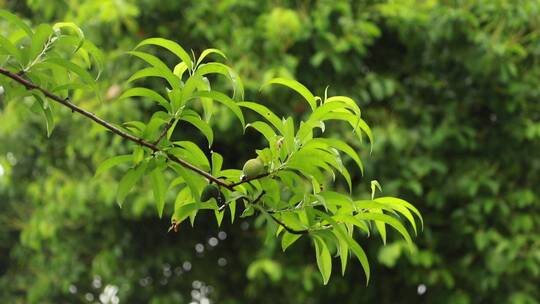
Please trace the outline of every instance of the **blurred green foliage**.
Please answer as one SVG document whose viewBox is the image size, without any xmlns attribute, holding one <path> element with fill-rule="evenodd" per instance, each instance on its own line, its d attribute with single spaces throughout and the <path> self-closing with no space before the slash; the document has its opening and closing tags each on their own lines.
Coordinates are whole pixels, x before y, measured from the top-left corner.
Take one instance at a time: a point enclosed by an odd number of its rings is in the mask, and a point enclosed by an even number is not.
<svg viewBox="0 0 540 304">
<path fill-rule="evenodd" d="M 113 201 L 117 175 L 92 178 L 96 165 L 105 158 L 127 152 L 126 146 L 81 118 L 64 111 L 51 139 L 45 138 L 41 116 L 29 121 L 25 108 L 12 103 L 2 107 L 0 118 L 0 299 L 8 303 L 46 303 L 114 300 L 116 294 L 122 302 L 188 303 L 207 296 L 219 303 L 328 303 L 416 302 L 437 303 L 539 303 L 540 273 L 540 153 L 540 0 L 374 1 L 253 1 L 249 0 L 195 1 L 42 0 L 4 1 L 0 4 L 35 23 L 70 20 L 80 24 L 92 41 L 106 49 L 106 70 L 102 77 L 111 83 L 102 89 L 105 101 L 101 103 L 92 96 L 79 96 L 84 106 L 114 122 L 146 116 L 151 105 L 110 101 L 124 89 L 118 86 L 139 66 L 123 54 L 144 37 L 164 36 L 196 51 L 211 47 L 222 48 L 245 81 L 247 95 L 275 101 L 271 107 L 286 114 L 292 108 L 300 116 L 304 105 L 290 102 L 292 95 L 281 90 L 258 92 L 259 84 L 275 76 L 293 76 L 323 95 L 325 84 L 331 84 L 329 92 L 349 95 L 360 101 L 367 122 L 376 127 L 374 152 L 362 151 L 367 176 L 353 176 L 356 185 L 366 184 L 364 194 L 370 193 L 366 181 L 376 177 L 383 185 L 384 194 L 400 196 L 414 203 L 422 211 L 427 225 L 417 241 L 416 253 L 410 255 L 394 233 L 386 246 L 367 245 L 369 259 L 381 261 L 372 267 L 372 283 L 364 288 L 361 269 L 350 267 L 343 278 L 336 274 L 324 289 L 308 242 L 298 242 L 285 256 L 273 241 L 263 246 L 265 235 L 257 233 L 260 220 L 222 225 L 222 239 L 211 215 L 199 218 L 197 230 L 183 224 L 178 234 L 165 234 L 169 221 L 156 219 L 150 189 L 144 186 L 120 211 Z M 251 156 L 244 153 L 262 145 L 262 141 L 237 141 L 241 131 L 231 127 L 232 115 L 224 110 L 217 126 L 223 135 L 215 139 L 215 148 L 236 168 Z M 186 130 L 181 136 L 192 137 L 195 130 Z M 344 137 L 339 128 L 327 130 Z M 0 35 L 8 30 L 0 24 Z"/>
</svg>

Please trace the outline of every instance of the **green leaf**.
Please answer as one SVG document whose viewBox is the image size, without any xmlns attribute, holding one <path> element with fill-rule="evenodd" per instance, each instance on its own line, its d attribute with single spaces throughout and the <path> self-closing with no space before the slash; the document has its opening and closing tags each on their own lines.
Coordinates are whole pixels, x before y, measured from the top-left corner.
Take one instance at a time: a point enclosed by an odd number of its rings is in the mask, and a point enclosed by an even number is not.
<svg viewBox="0 0 540 304">
<path fill-rule="evenodd" d="M 282 245 L 282 250 L 284 251 L 302 236 L 298 234 L 293 234 L 286 232 L 283 233 L 281 245 Z"/>
<path fill-rule="evenodd" d="M 190 216 L 195 212 L 202 208 L 201 204 L 197 203 L 189 203 L 182 206 L 176 210 L 173 218 L 178 222 L 182 222 L 188 217 Z"/>
<path fill-rule="evenodd" d="M 156 112 L 155 111 L 150 120 L 145 127 L 144 131 L 142 135 L 143 138 L 148 140 L 150 139 L 157 138 L 162 131 L 161 130 L 162 126 L 166 124 L 170 119 L 170 115 L 164 112 L 160 111 Z"/>
<path fill-rule="evenodd" d="M 150 174 L 151 184 L 156 205 L 158 214 L 161 219 L 163 211 L 165 204 L 165 196 L 167 188 L 165 183 L 165 179 L 163 173 L 159 168 L 154 170 Z"/>
<path fill-rule="evenodd" d="M 307 146 L 310 144 L 314 143 L 318 143 L 320 142 L 325 144 L 329 147 L 332 147 L 341 151 L 342 151 L 354 160 L 358 166 L 362 174 L 363 174 L 364 170 L 363 164 L 359 156 L 353 148 L 349 145 L 343 141 L 338 139 L 332 138 L 316 138 L 306 143 L 305 146 Z"/>
<path fill-rule="evenodd" d="M 240 77 L 228 66 L 221 63 L 214 62 L 210 63 L 204 64 L 197 69 L 196 74 L 202 76 L 209 74 L 220 74 L 224 76 L 229 79 L 232 83 L 234 92 L 233 93 L 233 98 L 243 99 L 244 94 L 244 90 L 243 83 Z"/>
<path fill-rule="evenodd" d="M 395 218 L 385 214 L 379 213 L 374 213 L 370 212 L 368 213 L 358 213 L 355 217 L 359 219 L 377 221 L 390 225 L 400 233 L 408 244 L 411 250 L 413 247 L 412 240 L 409 234 L 406 229 L 401 222 L 400 222 Z"/>
<path fill-rule="evenodd" d="M 347 242 L 338 232 L 337 234 L 334 228 L 332 231 L 333 235 L 334 234 L 338 241 L 339 254 L 341 263 L 342 277 L 345 273 L 345 272 L 348 260 L 349 251 L 349 247 Z"/>
<path fill-rule="evenodd" d="M 284 135 L 285 150 L 286 150 L 288 154 L 290 154 L 295 151 L 296 151 L 295 140 L 295 135 L 294 122 L 292 117 L 288 117 L 287 119 L 283 121 L 284 128 L 284 132 L 283 137 Z"/>
<path fill-rule="evenodd" d="M 215 213 L 216 220 L 218 227 L 221 227 L 221 223 L 222 223 L 224 216 L 225 213 L 218 210 L 214 210 L 214 215 Z"/>
<path fill-rule="evenodd" d="M 243 128 L 245 128 L 245 122 L 244 117 L 238 103 L 234 102 L 231 98 L 224 94 L 216 91 L 198 91 L 193 94 L 193 97 L 199 97 L 210 98 L 221 103 L 230 109 L 237 117 L 241 123 Z"/>
<path fill-rule="evenodd" d="M 0 35 L 0 50 L 2 50 L 5 54 L 13 56 L 18 62 L 20 64 L 22 64 L 23 59 L 23 55 L 22 54 L 13 43 L 2 35 Z"/>
<path fill-rule="evenodd" d="M 313 239 L 316 251 L 316 258 L 318 267 L 323 279 L 324 286 L 328 283 L 330 276 L 331 276 L 332 266 L 331 256 L 327 246 L 323 239 L 319 236 L 313 235 Z"/>
<path fill-rule="evenodd" d="M 158 68 L 152 67 L 148 67 L 150 68 L 145 68 L 134 73 L 127 81 L 127 83 L 129 83 L 143 78 L 150 77 L 157 77 L 162 78 L 166 80 L 168 80 L 164 73 L 163 75 L 161 72 Z"/>
<path fill-rule="evenodd" d="M 133 158 L 133 163 L 136 165 L 140 163 L 144 158 L 144 149 L 140 146 L 136 146 L 133 150 L 133 154 L 132 152 Z"/>
<path fill-rule="evenodd" d="M 322 121 L 329 120 L 339 120 L 348 122 L 353 128 L 355 130 L 359 128 L 367 135 L 370 141 L 372 148 L 373 142 L 373 137 L 372 132 L 370 128 L 364 120 L 355 115 L 351 113 L 343 112 L 329 112 L 322 116 L 321 119 Z"/>
<path fill-rule="evenodd" d="M 380 184 L 377 180 L 373 180 L 370 182 L 371 188 L 371 198 L 373 201 L 375 194 L 377 187 L 381 193 L 382 192 L 382 188 Z"/>
<path fill-rule="evenodd" d="M 117 197 L 116 199 L 119 206 L 121 207 L 125 199 L 129 192 L 133 187 L 141 178 L 146 170 L 147 164 L 145 161 L 138 166 L 129 170 L 123 177 L 120 181 L 117 192 Z"/>
<path fill-rule="evenodd" d="M 81 47 L 83 46 L 85 40 L 85 36 L 82 30 L 75 24 L 71 22 L 58 22 L 53 25 L 53 30 L 58 31 L 65 28 L 67 29 L 71 29 L 77 36 L 79 40 L 79 41 L 75 50 L 75 52 Z M 36 29 L 36 33 L 37 35 L 37 31 Z"/>
<path fill-rule="evenodd" d="M 350 109 L 354 111 L 353 112 L 359 116 L 361 115 L 361 111 L 359 107 L 355 101 L 351 98 L 346 96 L 332 96 L 334 97 L 330 97 L 325 100 L 325 104 L 328 103 L 338 102 L 343 104 Z"/>
<path fill-rule="evenodd" d="M 61 67 L 77 75 L 81 80 L 87 84 L 95 84 L 95 81 L 88 71 L 78 65 L 67 60 L 60 58 L 56 57 L 54 58 L 47 58 L 45 62 L 41 63 L 44 64 L 53 64 L 57 66 Z"/>
<path fill-rule="evenodd" d="M 118 99 L 122 99 L 132 97 L 145 97 L 150 99 L 151 100 L 155 101 L 165 108 L 170 114 L 171 112 L 171 107 L 168 101 L 162 96 L 158 93 L 150 89 L 145 88 L 141 87 L 134 87 L 136 88 L 131 88 L 124 92 Z"/>
<path fill-rule="evenodd" d="M 51 107 L 48 104 L 48 102 L 46 96 L 41 91 L 34 89 L 35 90 L 31 90 L 31 92 L 36 99 L 37 101 L 40 105 L 41 110 L 45 117 L 47 133 L 47 137 L 50 137 L 55 126 L 54 118 Z"/>
<path fill-rule="evenodd" d="M 357 258 L 360 262 L 364 270 L 366 277 L 366 286 L 369 282 L 370 274 L 370 269 L 369 264 L 366 253 L 365 252 L 359 244 L 351 237 L 347 235 L 342 233 L 341 235 L 345 238 L 349 247 L 353 252 Z"/>
<path fill-rule="evenodd" d="M 141 59 L 145 61 L 154 67 L 158 72 L 158 76 L 165 78 L 170 85 L 172 89 L 181 89 L 180 84 L 180 79 L 169 69 L 165 63 L 155 56 L 146 53 L 134 51 L 127 52 L 128 53 Z M 131 80 L 134 76 L 129 79 Z M 155 74 L 151 76 L 156 76 Z M 156 71 L 151 71 L 154 72 Z"/>
<path fill-rule="evenodd" d="M 366 276 L 366 286 L 369 282 L 370 274 L 370 269 L 368 260 L 364 250 L 362 248 L 352 237 L 348 235 L 344 228 L 324 212 L 314 209 L 313 210 L 314 213 L 320 216 L 327 221 L 333 226 L 335 233 L 339 235 L 340 238 L 346 241 L 349 247 L 353 252 L 358 259 L 362 266 Z"/>
<path fill-rule="evenodd" d="M 332 102 L 330 103 L 326 103 L 319 107 L 310 115 L 309 120 L 321 120 L 326 114 L 331 113 L 345 113 L 351 115 L 358 118 L 359 120 L 360 116 L 354 114 L 346 108 L 345 109 L 344 104 L 337 102 Z"/>
<path fill-rule="evenodd" d="M 97 176 L 113 167 L 117 166 L 122 163 L 131 162 L 133 158 L 133 154 L 130 154 L 126 155 L 121 155 L 110 158 L 102 162 L 96 170 L 95 175 L 96 176 Z"/>
<path fill-rule="evenodd" d="M 418 216 L 421 222 L 422 230 L 424 225 L 422 216 L 418 209 L 408 202 L 402 199 L 397 198 L 393 197 L 379 197 L 381 198 L 376 198 L 375 201 L 395 207 L 398 206 L 403 206 L 412 211 Z"/>
<path fill-rule="evenodd" d="M 93 43 L 88 40 L 84 40 L 82 47 L 82 49 L 86 50 L 93 58 L 96 67 L 98 71 L 98 74 L 96 78 L 97 80 L 104 68 L 104 56 L 101 50 L 94 45 Z"/>
<path fill-rule="evenodd" d="M 180 119 L 189 123 L 201 131 L 208 141 L 208 146 L 211 147 L 213 142 L 213 131 L 211 127 L 203 120 L 201 118 L 196 112 L 189 110 L 184 110 Z"/>
<path fill-rule="evenodd" d="M 374 200 L 360 200 L 354 202 L 354 210 L 361 209 L 371 210 L 376 209 L 385 210 L 394 213 L 398 212 L 402 214 L 411 224 L 416 234 L 417 233 L 416 224 L 413 216 L 409 210 L 405 207 L 401 205 L 393 205 L 380 202 L 376 199 Z M 352 212 L 352 207 L 350 209 Z M 342 208 L 342 210 L 346 208 Z"/>
<path fill-rule="evenodd" d="M 375 226 L 376 226 L 381 238 L 384 245 L 386 245 L 386 229 L 385 222 L 379 221 L 375 221 Z M 370 209 L 369 212 L 374 213 L 384 214 L 382 210 L 377 208 L 372 208 L 374 209 Z"/>
<path fill-rule="evenodd" d="M 222 167 L 223 162 L 223 158 L 219 153 L 212 151 L 211 155 L 212 169 L 212 175 L 217 176 L 220 174 Z"/>
<path fill-rule="evenodd" d="M 188 69 L 186 64 L 183 62 L 181 62 L 175 66 L 173 70 L 173 74 L 177 76 L 180 79 L 182 79 L 185 72 Z"/>
<path fill-rule="evenodd" d="M 193 160 L 197 163 L 201 164 L 204 168 L 205 169 L 210 169 L 210 165 L 208 160 L 204 152 L 194 143 L 190 141 L 174 141 L 173 143 L 183 148 L 190 153 L 193 158 Z"/>
<path fill-rule="evenodd" d="M 271 84 L 278 84 L 289 87 L 290 88 L 294 90 L 302 96 L 307 101 L 310 106 L 312 110 L 315 110 L 317 106 L 316 104 L 316 100 L 313 94 L 303 85 L 297 81 L 292 79 L 280 78 L 274 78 L 269 81 L 261 87 L 261 91 L 265 86 L 267 86 Z"/>
<path fill-rule="evenodd" d="M 175 163 L 169 164 L 184 180 L 188 186 L 190 193 L 191 191 L 191 196 L 193 200 L 198 201 L 200 197 L 200 189 L 206 185 L 206 181 L 199 175 L 194 173 Z"/>
<path fill-rule="evenodd" d="M 266 123 L 259 121 L 255 121 L 255 122 L 247 124 L 246 129 L 250 127 L 254 129 L 263 135 L 269 143 L 273 142 L 275 141 L 277 136 L 273 128 Z"/>
<path fill-rule="evenodd" d="M 162 38 L 149 38 L 144 40 L 137 45 L 135 49 L 145 45 L 154 45 L 162 47 L 172 52 L 181 60 L 186 64 L 189 69 L 191 69 L 193 65 L 191 58 L 187 52 L 177 43 L 171 40 L 166 39 Z"/>
<path fill-rule="evenodd" d="M 283 125 L 281 119 L 279 119 L 277 115 L 276 115 L 265 106 L 262 105 L 255 102 L 254 102 L 242 101 L 244 102 L 240 102 L 236 103 L 241 107 L 244 107 L 249 109 L 259 114 L 260 115 L 272 124 L 280 133 L 280 134 L 284 134 L 285 133 Z"/>
<path fill-rule="evenodd" d="M 231 223 L 235 223 L 234 222 L 236 211 L 236 200 L 234 200 L 230 202 L 228 206 L 229 206 L 231 219 Z"/>
<path fill-rule="evenodd" d="M 0 9 L 0 18 L 2 18 L 15 25 L 24 31 L 29 37 L 33 37 L 33 32 L 31 28 L 18 17 L 15 15 L 11 13 L 6 10 Z"/>
<path fill-rule="evenodd" d="M 332 219 L 338 222 L 342 222 L 344 223 L 351 224 L 358 227 L 369 235 L 369 227 L 363 222 L 351 215 L 336 215 L 332 216 Z"/>
<path fill-rule="evenodd" d="M 206 57 L 211 54 L 216 54 L 220 56 L 225 59 L 227 59 L 226 55 L 220 50 L 219 49 L 211 48 L 209 49 L 205 49 L 201 54 L 198 60 L 197 61 L 196 65 L 200 65 L 204 59 Z"/>
</svg>

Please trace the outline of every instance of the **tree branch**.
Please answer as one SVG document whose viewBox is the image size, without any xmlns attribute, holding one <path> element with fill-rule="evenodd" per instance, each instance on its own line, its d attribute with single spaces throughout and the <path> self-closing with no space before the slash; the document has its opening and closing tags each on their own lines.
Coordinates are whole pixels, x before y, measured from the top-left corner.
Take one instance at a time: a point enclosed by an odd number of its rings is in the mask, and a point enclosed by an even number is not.
<svg viewBox="0 0 540 304">
<path fill-rule="evenodd" d="M 154 152 L 162 152 L 171 160 L 219 185 L 231 190 L 235 187 L 215 177 L 190 163 L 171 154 L 162 150 L 155 145 L 140 138 L 127 133 L 104 120 L 92 113 L 70 102 L 68 98 L 63 98 L 48 91 L 18 75 L 2 68 L 0 68 L 0 73 L 12 79 L 25 87 L 29 90 L 37 90 L 42 92 L 47 97 L 65 106 L 73 111 L 78 113 L 90 119 L 114 133 L 128 140 L 150 149 Z"/>
<path fill-rule="evenodd" d="M 231 186 L 234 187 L 235 187 L 242 184 L 250 182 L 254 180 L 260 179 L 264 177 L 269 176 L 269 175 L 274 172 L 267 172 L 253 177 L 251 178 L 247 178 L 242 180 L 238 182 L 232 183 Z"/>
<path fill-rule="evenodd" d="M 285 223 L 278 219 L 272 214 L 271 214 L 264 209 L 259 206 L 255 205 L 258 201 L 259 202 L 262 197 L 266 192 L 263 190 L 251 204 L 255 206 L 262 212 L 266 215 L 268 216 L 275 222 L 279 225 L 283 227 L 286 231 L 292 234 L 300 234 L 300 235 L 304 234 L 308 234 L 310 231 L 309 229 L 299 230 L 294 229 L 287 226 Z"/>
<path fill-rule="evenodd" d="M 176 119 L 175 118 L 171 118 L 171 119 L 165 126 L 162 132 L 158 138 L 153 144 L 156 145 L 158 145 L 165 136 L 169 130 L 175 122 Z"/>
<path fill-rule="evenodd" d="M 309 229 L 297 230 L 289 227 L 284 223 L 273 215 L 268 213 L 268 214 L 276 223 L 280 225 L 288 232 L 292 234 L 299 234 L 297 235 L 309 234 L 310 230 Z"/>
</svg>

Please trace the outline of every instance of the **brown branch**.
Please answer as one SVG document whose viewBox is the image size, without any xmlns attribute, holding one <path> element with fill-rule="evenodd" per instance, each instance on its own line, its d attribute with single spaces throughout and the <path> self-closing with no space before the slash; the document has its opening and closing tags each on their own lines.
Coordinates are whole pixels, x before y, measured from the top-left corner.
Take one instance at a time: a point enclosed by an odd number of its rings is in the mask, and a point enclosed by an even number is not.
<svg viewBox="0 0 540 304">
<path fill-rule="evenodd" d="M 217 178 L 188 162 L 160 149 L 154 144 L 148 142 L 140 138 L 127 133 L 95 115 L 95 114 L 88 111 L 70 102 L 68 98 L 63 98 L 50 92 L 31 82 L 25 79 L 21 76 L 4 69 L 0 67 L 0 73 L 10 78 L 24 86 L 29 90 L 37 90 L 42 92 L 47 97 L 65 106 L 73 111 L 78 113 L 90 119 L 114 133 L 128 140 L 150 149 L 154 152 L 163 152 L 171 160 L 219 185 L 231 190 L 235 187 Z"/>
<path fill-rule="evenodd" d="M 260 207 L 257 208 L 260 210 L 268 216 L 275 222 L 279 225 L 283 227 L 286 231 L 292 234 L 301 234 L 299 235 L 305 234 L 307 234 L 311 231 L 307 229 L 302 230 L 298 230 L 288 227 L 285 223 L 278 219 L 272 214 L 268 213 L 267 211 Z M 260 200 L 266 192 L 263 190 L 251 204 L 254 205 L 258 202 L 260 201 Z"/>
<path fill-rule="evenodd" d="M 176 119 L 175 118 L 171 118 L 171 119 L 165 126 L 162 132 L 158 138 L 153 144 L 156 145 L 158 145 L 165 136 L 169 130 L 175 122 Z"/>
<path fill-rule="evenodd" d="M 263 178 L 270 175 L 270 174 L 274 172 L 269 172 L 265 173 L 255 176 L 251 178 L 247 178 L 242 180 L 238 182 L 233 183 L 232 182 L 231 187 L 235 187 L 242 184 L 251 182 L 251 181 Z"/>
<path fill-rule="evenodd" d="M 292 234 L 299 234 L 297 235 L 309 234 L 310 230 L 309 229 L 297 230 L 289 227 L 284 223 L 273 215 L 272 214 L 268 214 L 276 223 L 280 225 L 288 232 Z"/>
</svg>

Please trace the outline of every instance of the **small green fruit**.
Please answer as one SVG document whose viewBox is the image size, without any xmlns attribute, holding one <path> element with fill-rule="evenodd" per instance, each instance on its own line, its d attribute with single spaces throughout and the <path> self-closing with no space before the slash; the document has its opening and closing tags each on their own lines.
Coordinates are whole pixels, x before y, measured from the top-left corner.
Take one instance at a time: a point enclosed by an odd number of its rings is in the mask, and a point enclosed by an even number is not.
<svg viewBox="0 0 540 304">
<path fill-rule="evenodd" d="M 257 158 L 253 159 L 251 159 L 246 162 L 243 167 L 243 173 L 246 178 L 252 178 L 262 174 L 265 172 L 264 168 L 264 164 L 261 159 Z"/>
<path fill-rule="evenodd" d="M 205 202 L 211 199 L 212 198 L 216 199 L 216 201 L 221 203 L 224 199 L 224 196 L 219 189 L 215 185 L 211 184 L 208 184 L 203 190 L 200 198 L 201 202 Z"/>
</svg>

